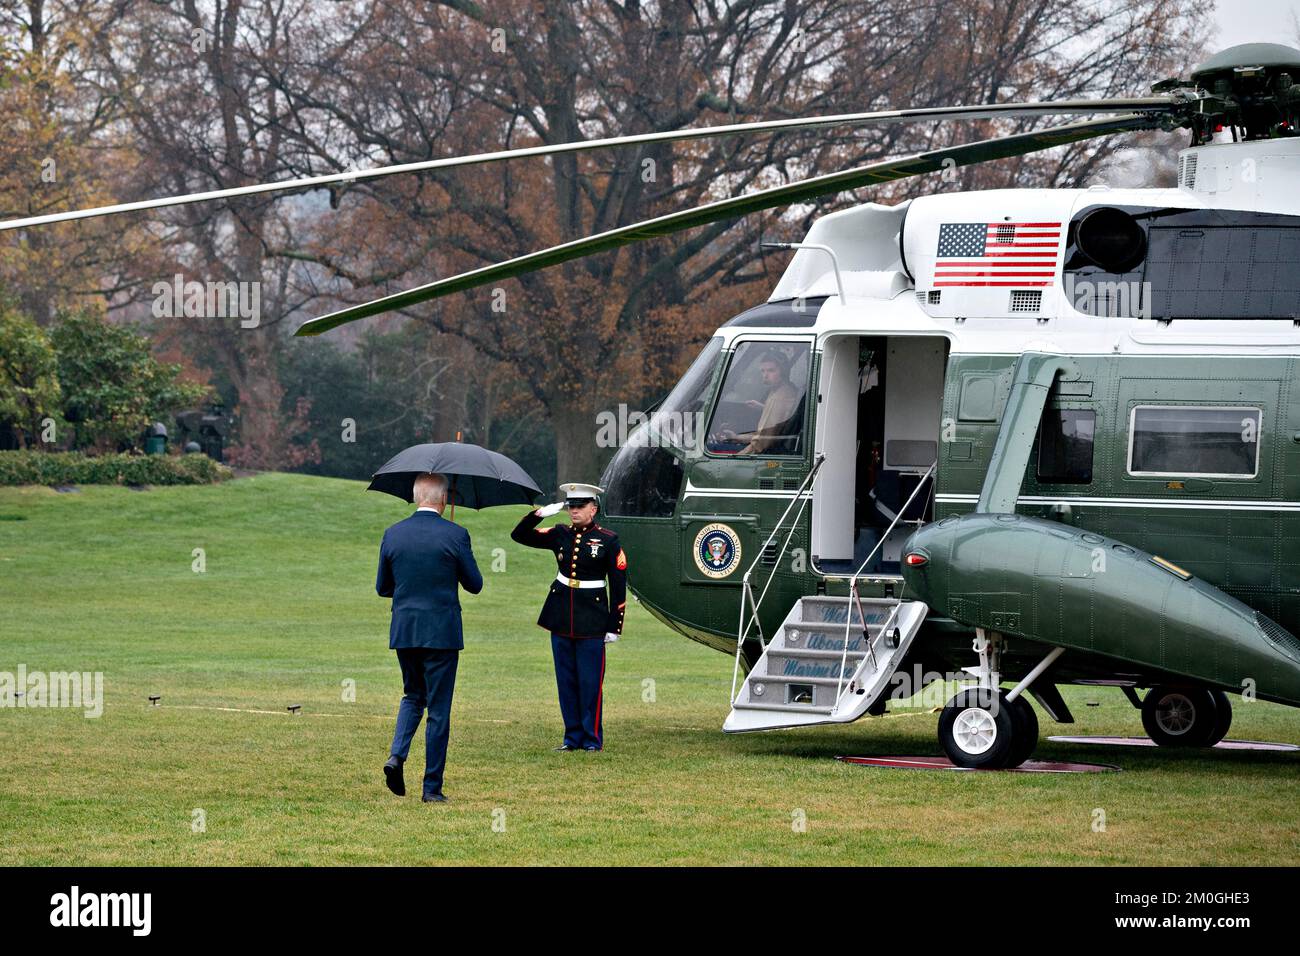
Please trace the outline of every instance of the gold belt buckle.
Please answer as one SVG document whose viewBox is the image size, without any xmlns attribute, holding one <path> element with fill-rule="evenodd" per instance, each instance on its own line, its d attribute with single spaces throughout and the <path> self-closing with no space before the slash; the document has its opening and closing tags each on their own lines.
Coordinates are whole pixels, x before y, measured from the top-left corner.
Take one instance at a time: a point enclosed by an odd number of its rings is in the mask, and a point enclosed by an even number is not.
<svg viewBox="0 0 1300 956">
<path fill-rule="evenodd" d="M 570 577 L 567 582 L 569 587 L 575 589 L 579 588 L 579 579 L 572 577 Z"/>
</svg>

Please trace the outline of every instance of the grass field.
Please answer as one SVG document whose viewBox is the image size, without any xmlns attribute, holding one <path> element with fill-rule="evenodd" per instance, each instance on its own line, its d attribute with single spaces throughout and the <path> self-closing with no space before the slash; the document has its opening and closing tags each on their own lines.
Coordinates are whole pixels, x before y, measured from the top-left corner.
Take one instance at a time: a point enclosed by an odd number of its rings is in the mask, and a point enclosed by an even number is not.
<svg viewBox="0 0 1300 956">
<path fill-rule="evenodd" d="M 560 731 L 548 642 L 533 622 L 554 563 L 549 555 L 516 547 L 507 536 L 521 509 L 461 512 L 487 580 L 482 595 L 464 597 L 466 638 L 455 699 L 445 805 L 423 805 L 417 797 L 424 736 L 418 733 L 407 777 L 416 797 L 394 798 L 380 781 L 401 684 L 387 637 L 388 604 L 373 593 L 374 564 L 382 528 L 405 515 L 408 506 L 351 482 L 268 473 L 209 488 L 86 488 L 69 495 L 42 488 L 0 489 L 0 671 L 103 671 L 107 705 L 98 720 L 71 709 L 0 709 L 0 834 L 9 864 L 1057 864 L 1294 864 L 1300 845 L 1300 760 L 1296 754 L 1196 753 L 1041 744 L 1037 756 L 1117 763 L 1121 773 L 1070 775 L 932 772 L 859 768 L 831 760 L 835 754 L 938 753 L 933 715 L 915 709 L 851 725 L 735 738 L 723 737 L 731 659 L 675 636 L 632 605 L 625 639 L 609 649 L 604 754 L 553 754 Z M 1138 715 L 1115 690 L 1066 689 L 1079 723 L 1063 730 L 1042 717 L 1047 732 L 1140 734 Z M 1231 736 L 1300 742 L 1300 712 L 1265 703 L 1238 705 Z M 192 571 L 195 548 L 205 549 L 206 571 Z M 344 681 L 355 681 L 355 702 L 344 701 Z M 202 810 L 207 828 L 195 833 L 195 810 Z M 490 571 L 496 548 L 506 570 Z"/>
</svg>

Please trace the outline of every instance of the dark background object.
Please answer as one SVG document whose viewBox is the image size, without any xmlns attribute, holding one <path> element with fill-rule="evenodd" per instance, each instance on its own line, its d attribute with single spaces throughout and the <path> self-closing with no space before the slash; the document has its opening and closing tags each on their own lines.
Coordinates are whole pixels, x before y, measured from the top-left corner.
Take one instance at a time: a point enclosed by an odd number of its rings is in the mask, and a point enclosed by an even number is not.
<svg viewBox="0 0 1300 956">
<path fill-rule="evenodd" d="M 155 422 L 145 431 L 144 442 L 146 454 L 162 454 L 166 452 L 168 433 L 166 426 L 160 422 Z"/>
<path fill-rule="evenodd" d="M 231 428 L 231 421 L 224 413 L 224 407 L 219 403 L 213 403 L 205 414 L 202 410 L 194 409 L 181 412 L 175 415 L 179 431 L 178 439 L 187 447 L 190 443 L 197 443 L 200 451 L 219 462 L 223 461 L 224 445 Z"/>
</svg>

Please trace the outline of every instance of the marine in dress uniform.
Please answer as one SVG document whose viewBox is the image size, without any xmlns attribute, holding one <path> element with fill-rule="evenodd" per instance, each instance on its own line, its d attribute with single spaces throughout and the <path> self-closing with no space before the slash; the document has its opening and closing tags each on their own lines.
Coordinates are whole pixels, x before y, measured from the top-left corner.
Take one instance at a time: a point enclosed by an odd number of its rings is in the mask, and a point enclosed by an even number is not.
<svg viewBox="0 0 1300 956">
<path fill-rule="evenodd" d="M 625 614 L 627 560 L 616 533 L 595 523 L 598 506 L 595 497 L 604 491 L 595 485 L 568 483 L 560 486 L 566 500 L 525 514 L 511 534 L 512 540 L 529 547 L 549 550 L 556 556 L 558 573 L 550 588 L 537 624 L 550 631 L 560 707 L 565 727 L 563 741 L 557 750 L 599 751 L 603 748 L 602 689 L 605 666 L 605 645 L 621 636 Z M 538 529 L 540 521 L 567 508 L 571 523 Z"/>
</svg>

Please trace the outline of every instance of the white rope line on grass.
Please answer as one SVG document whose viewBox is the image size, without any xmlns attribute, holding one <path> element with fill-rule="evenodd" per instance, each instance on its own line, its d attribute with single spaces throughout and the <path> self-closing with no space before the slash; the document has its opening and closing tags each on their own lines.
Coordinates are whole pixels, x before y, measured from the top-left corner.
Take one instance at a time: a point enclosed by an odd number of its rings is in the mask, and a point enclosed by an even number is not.
<svg viewBox="0 0 1300 956">
<path fill-rule="evenodd" d="M 279 711 L 206 705 L 160 705 L 157 709 L 176 709 L 205 710 L 226 712 L 281 716 L 286 717 L 295 715 L 287 710 Z M 355 717 L 359 716 L 380 719 L 382 715 L 366 714 L 339 714 L 310 712 L 303 710 L 300 715 L 304 716 L 325 717 Z"/>
<path fill-rule="evenodd" d="M 373 719 L 392 720 L 388 715 L 368 714 L 346 714 L 311 712 L 303 710 L 297 715 L 284 711 L 279 711 L 206 705 L 158 705 L 157 709 L 180 709 L 199 710 L 279 716 L 283 717 L 298 716 L 342 718 L 366 717 Z M 932 715 L 937 711 L 922 708 L 914 710 L 877 715 L 874 719 L 883 719 Z M 474 722 L 501 724 L 510 724 L 514 722 L 506 719 L 482 718 L 457 718 Z M 708 728 L 671 726 L 664 728 L 670 730 L 707 730 Z"/>
<path fill-rule="evenodd" d="M 344 718 L 366 717 L 371 719 L 392 720 L 393 718 L 387 715 L 369 714 L 346 714 L 311 712 L 303 710 L 296 715 L 286 710 L 282 711 L 229 707 L 210 705 L 158 705 L 157 709 L 180 709 L 199 710 L 279 716 L 283 717 L 298 716 Z M 513 722 L 505 719 L 477 718 L 458 718 L 475 722 L 482 722 L 508 724 Z"/>
</svg>

